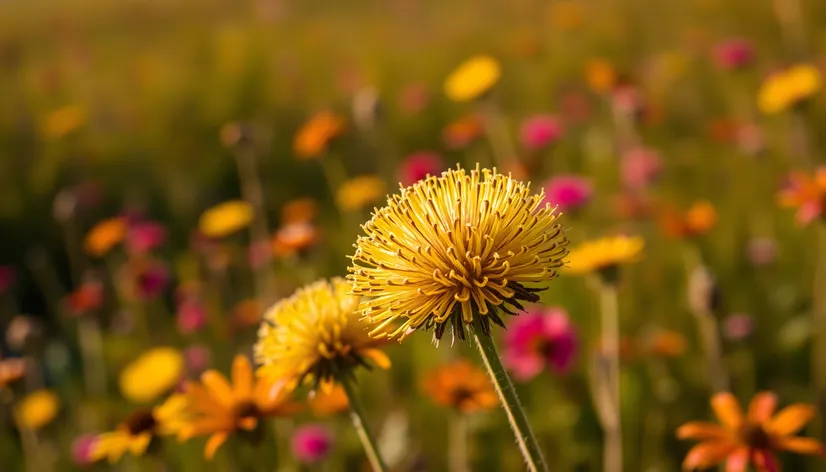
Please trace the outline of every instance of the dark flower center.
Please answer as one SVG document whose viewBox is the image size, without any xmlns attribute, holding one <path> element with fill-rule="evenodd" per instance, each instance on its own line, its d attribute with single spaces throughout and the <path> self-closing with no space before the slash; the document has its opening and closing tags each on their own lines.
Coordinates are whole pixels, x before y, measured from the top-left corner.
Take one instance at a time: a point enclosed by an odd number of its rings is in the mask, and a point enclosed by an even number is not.
<svg viewBox="0 0 826 472">
<path fill-rule="evenodd" d="M 234 410 L 236 417 L 243 419 L 243 418 L 247 418 L 256 417 L 260 416 L 260 410 L 254 402 L 250 401 L 245 401 L 236 405 Z"/>
<path fill-rule="evenodd" d="M 158 423 L 154 417 L 151 410 L 139 410 L 134 412 L 128 417 L 124 423 L 124 425 L 130 435 L 136 436 L 142 433 L 154 431 Z"/>
<path fill-rule="evenodd" d="M 452 395 L 453 403 L 454 407 L 458 408 L 466 402 L 470 400 L 474 397 L 474 392 L 467 388 L 462 386 L 453 389 Z"/>
<path fill-rule="evenodd" d="M 765 450 L 770 449 L 770 438 L 760 424 L 747 423 L 741 428 L 740 433 L 742 440 L 753 449 L 758 450 Z"/>
</svg>

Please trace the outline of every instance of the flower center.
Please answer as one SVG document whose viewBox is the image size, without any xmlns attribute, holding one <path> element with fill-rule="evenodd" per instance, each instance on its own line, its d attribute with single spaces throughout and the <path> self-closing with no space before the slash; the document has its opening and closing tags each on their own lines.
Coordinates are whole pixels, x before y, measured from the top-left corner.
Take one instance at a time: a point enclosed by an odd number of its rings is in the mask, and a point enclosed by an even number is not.
<svg viewBox="0 0 826 472">
<path fill-rule="evenodd" d="M 747 423 L 740 429 L 740 434 L 742 441 L 754 449 L 759 450 L 765 450 L 770 448 L 770 438 L 761 425 L 752 423 Z"/>
<path fill-rule="evenodd" d="M 468 401 L 474 397 L 474 393 L 469 389 L 465 387 L 461 386 L 454 389 L 452 393 L 453 399 L 453 403 L 454 407 L 459 408 L 464 402 Z"/>
<path fill-rule="evenodd" d="M 260 410 L 254 402 L 250 401 L 244 401 L 237 404 L 234 410 L 236 416 L 241 419 L 246 418 L 254 418 L 260 416 Z"/>
<path fill-rule="evenodd" d="M 158 423 L 154 417 L 151 410 L 139 410 L 132 413 L 126 420 L 124 424 L 130 435 L 135 436 L 142 433 L 154 431 Z"/>
</svg>

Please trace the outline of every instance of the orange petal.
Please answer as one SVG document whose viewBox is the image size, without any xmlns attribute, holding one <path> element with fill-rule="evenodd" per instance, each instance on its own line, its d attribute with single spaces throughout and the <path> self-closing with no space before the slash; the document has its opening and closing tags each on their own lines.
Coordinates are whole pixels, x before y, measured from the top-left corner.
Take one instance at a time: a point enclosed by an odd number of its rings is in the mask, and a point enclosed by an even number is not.
<svg viewBox="0 0 826 472">
<path fill-rule="evenodd" d="M 818 455 L 826 452 L 826 446 L 818 440 L 813 438 L 801 437 L 789 437 L 777 439 L 775 446 L 779 450 L 783 450 L 800 454 L 807 454 Z"/>
<path fill-rule="evenodd" d="M 747 472 L 747 468 L 749 463 L 749 451 L 745 448 L 741 448 L 729 454 L 726 464 L 725 472 Z"/>
<path fill-rule="evenodd" d="M 767 432 L 779 436 L 788 436 L 794 434 L 805 426 L 814 417 L 815 411 L 814 407 L 810 405 L 800 403 L 791 405 L 780 411 L 768 425 Z"/>
<path fill-rule="evenodd" d="M 748 419 L 752 422 L 756 424 L 762 425 L 770 421 L 775 411 L 777 403 L 777 397 L 773 393 L 767 392 L 761 392 L 754 396 L 749 406 Z"/>
<path fill-rule="evenodd" d="M 727 442 L 705 442 L 694 446 L 687 454 L 683 462 L 683 469 L 686 471 L 692 471 L 696 469 L 709 468 L 722 462 L 730 454 L 735 451 L 737 447 Z"/>
<path fill-rule="evenodd" d="M 676 434 L 679 439 L 692 439 L 701 441 L 716 440 L 721 440 L 727 438 L 727 432 L 717 424 L 702 422 L 692 422 L 682 425 L 677 429 Z"/>
<path fill-rule="evenodd" d="M 204 454 L 205 459 L 212 460 L 219 447 L 227 440 L 228 434 L 224 432 L 216 433 L 211 436 L 207 442 L 205 447 Z"/>
<path fill-rule="evenodd" d="M 258 419 L 253 417 L 249 417 L 247 418 L 243 418 L 238 422 L 239 428 L 249 431 L 253 430 L 257 427 L 258 423 Z"/>
<path fill-rule="evenodd" d="M 235 398 L 240 398 L 247 399 L 252 397 L 253 381 L 253 373 L 251 365 L 246 356 L 242 355 L 237 355 L 233 361 L 232 370 L 232 379 Z"/>
<path fill-rule="evenodd" d="M 734 395 L 728 392 L 722 392 L 714 395 L 711 400 L 711 405 L 718 419 L 723 426 L 730 430 L 735 430 L 739 428 L 743 420 L 743 416 L 738 402 Z"/>
<path fill-rule="evenodd" d="M 388 356 L 382 351 L 378 349 L 366 349 L 361 351 L 362 355 L 370 359 L 379 367 L 385 370 L 391 368 L 391 362 Z"/>
<path fill-rule="evenodd" d="M 208 370 L 201 375 L 201 380 L 204 385 L 209 391 L 212 396 L 221 404 L 230 409 L 234 404 L 234 398 L 233 391 L 226 378 L 221 374 L 214 370 Z"/>
</svg>

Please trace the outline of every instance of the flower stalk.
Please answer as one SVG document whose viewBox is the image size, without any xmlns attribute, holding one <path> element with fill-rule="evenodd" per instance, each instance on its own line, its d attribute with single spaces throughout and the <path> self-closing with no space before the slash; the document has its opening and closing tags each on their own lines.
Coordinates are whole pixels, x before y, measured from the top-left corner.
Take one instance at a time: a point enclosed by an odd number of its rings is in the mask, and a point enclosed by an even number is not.
<svg viewBox="0 0 826 472">
<path fill-rule="evenodd" d="M 609 281 L 602 281 L 599 288 L 600 302 L 601 326 L 602 335 L 601 340 L 600 364 L 597 370 L 597 387 L 601 393 L 596 396 L 600 419 L 605 437 L 604 442 L 603 471 L 608 472 L 621 472 L 623 461 L 620 397 L 620 344 L 617 288 L 615 284 Z"/>
<path fill-rule="evenodd" d="M 388 469 L 380 455 L 375 439 L 366 424 L 364 410 L 356 393 L 352 380 L 344 377 L 340 382 L 348 398 L 350 411 L 350 419 L 357 432 L 370 464 L 374 472 L 386 472 Z"/>
<path fill-rule="evenodd" d="M 542 453 L 514 387 L 502 363 L 492 337 L 481 333 L 481 329 L 478 325 L 474 327 L 474 337 L 480 354 L 497 392 L 528 468 L 532 472 L 545 472 L 549 470 Z"/>
</svg>

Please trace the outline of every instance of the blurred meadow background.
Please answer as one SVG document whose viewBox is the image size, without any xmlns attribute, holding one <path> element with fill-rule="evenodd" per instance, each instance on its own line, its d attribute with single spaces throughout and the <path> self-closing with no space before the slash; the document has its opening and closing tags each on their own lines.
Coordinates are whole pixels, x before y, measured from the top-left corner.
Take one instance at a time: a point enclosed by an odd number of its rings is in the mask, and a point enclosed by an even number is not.
<svg viewBox="0 0 826 472">
<path fill-rule="evenodd" d="M 282 0 L 102 1 L 7 0 L 0 3 L 0 466 L 2 470 L 370 471 L 341 391 L 311 396 L 304 385 L 291 394 L 292 405 L 233 435 L 207 459 L 203 437 L 182 439 L 151 430 L 150 444 L 108 462 L 92 453 L 103 432 L 135 429 L 135 419 L 211 369 L 229 376 L 234 355 L 249 357 L 265 308 L 317 279 L 346 275 L 361 224 L 400 187 L 451 168 L 493 168 L 527 183 L 559 209 L 572 249 L 597 238 L 622 234 L 633 239 L 635 255 L 616 256 L 623 471 L 678 471 L 693 443 L 677 438 L 678 427 L 690 421 L 716 421 L 709 400 L 719 392 L 731 392 L 743 405 L 760 392 L 773 392 L 778 405 L 826 406 L 826 173 L 823 164 L 826 95 L 819 92 L 826 55 L 826 3 L 816 0 L 584 0 L 297 2 Z M 435 348 L 428 333 L 381 346 L 393 366 L 358 373 L 358 390 L 388 468 L 398 471 L 524 471 L 523 460 L 471 343 L 443 341 Z M 602 458 L 606 417 L 592 391 L 601 351 L 600 295 L 592 279 L 563 271 L 535 304 L 494 334 L 551 471 L 619 471 Z M 822 446 L 774 444 L 785 470 L 826 470 L 826 462 L 794 453 L 823 454 Z M 826 432 L 826 417 L 806 408 L 788 430 L 820 439 Z M 753 416 L 745 426 L 771 428 Z M 754 456 L 756 470 L 774 470 Z M 729 472 L 749 470 L 730 461 Z"/>
</svg>

